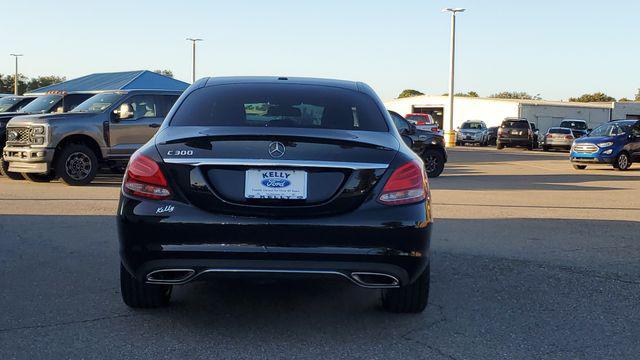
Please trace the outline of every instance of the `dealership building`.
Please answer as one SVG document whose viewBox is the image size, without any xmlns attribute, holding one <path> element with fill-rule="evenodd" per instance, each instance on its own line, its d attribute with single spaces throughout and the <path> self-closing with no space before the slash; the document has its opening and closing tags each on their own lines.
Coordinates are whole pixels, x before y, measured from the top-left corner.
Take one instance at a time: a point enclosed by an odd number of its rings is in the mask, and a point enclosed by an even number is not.
<svg viewBox="0 0 640 360">
<path fill-rule="evenodd" d="M 532 100 L 481 98 L 467 97 L 455 97 L 453 120 L 455 129 L 468 120 L 483 120 L 488 127 L 499 126 L 502 120 L 507 117 L 514 117 L 525 118 L 535 125 L 541 132 L 545 132 L 549 127 L 558 126 L 563 119 L 578 119 L 586 121 L 590 129 L 608 121 L 618 119 L 640 119 L 640 102 L 621 102 L 587 103 Z M 384 102 L 387 108 L 404 116 L 410 113 L 430 113 L 442 129 L 443 127 L 443 119 L 449 119 L 449 98 L 445 96 L 422 95 L 418 96 L 391 100 Z"/>
</svg>

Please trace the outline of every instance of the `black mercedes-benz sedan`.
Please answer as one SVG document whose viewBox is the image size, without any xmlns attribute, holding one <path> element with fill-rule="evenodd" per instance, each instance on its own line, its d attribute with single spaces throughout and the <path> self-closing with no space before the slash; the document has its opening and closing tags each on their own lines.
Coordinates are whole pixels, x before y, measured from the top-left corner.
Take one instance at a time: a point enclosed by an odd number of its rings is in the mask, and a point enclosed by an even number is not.
<svg viewBox="0 0 640 360">
<path fill-rule="evenodd" d="M 381 101 L 370 87 L 360 82 L 301 78 L 230 77 L 201 79 L 188 88 L 172 108 L 155 137 L 132 156 L 125 173 L 117 216 L 121 258 L 121 293 L 128 306 L 145 308 L 168 305 L 172 286 L 224 276 L 302 276 L 314 279 L 321 276 L 341 278 L 363 288 L 382 289 L 382 307 L 393 312 L 421 312 L 427 305 L 430 273 L 429 260 L 432 222 L 429 188 L 423 162 L 403 141 Z"/>
</svg>

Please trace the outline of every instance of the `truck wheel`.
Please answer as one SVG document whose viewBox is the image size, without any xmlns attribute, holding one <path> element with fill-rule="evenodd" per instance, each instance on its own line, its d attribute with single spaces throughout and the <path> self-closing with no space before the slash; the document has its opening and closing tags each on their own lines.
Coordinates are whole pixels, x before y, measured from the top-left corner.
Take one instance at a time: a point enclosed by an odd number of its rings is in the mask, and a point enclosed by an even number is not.
<svg viewBox="0 0 640 360">
<path fill-rule="evenodd" d="M 621 152 L 618 156 L 613 164 L 614 168 L 618 170 L 624 171 L 629 169 L 631 165 L 631 161 L 627 152 Z"/>
<path fill-rule="evenodd" d="M 382 302 L 383 308 L 387 311 L 397 313 L 418 313 L 423 311 L 426 307 L 428 303 L 430 276 L 430 266 L 427 266 L 421 275 L 411 284 L 395 289 L 384 289 L 382 295 Z"/>
<path fill-rule="evenodd" d="M 9 163 L 1 158 L 0 159 L 0 174 L 12 180 L 24 180 L 23 176 L 19 173 L 11 172 L 8 171 L 9 165 Z"/>
<path fill-rule="evenodd" d="M 89 184 L 96 176 L 98 165 L 97 157 L 93 150 L 84 144 L 69 144 L 62 149 L 58 155 L 55 166 L 55 171 L 64 183 L 71 186 L 80 186 Z"/>
<path fill-rule="evenodd" d="M 587 168 L 587 165 L 578 165 L 574 164 L 573 167 L 576 170 L 583 170 Z"/>
<path fill-rule="evenodd" d="M 55 179 L 56 177 L 55 173 L 52 171 L 46 174 L 28 173 L 22 173 L 21 175 L 26 179 L 32 182 L 38 182 L 40 183 L 49 182 Z"/>
<path fill-rule="evenodd" d="M 432 149 L 428 149 L 423 152 L 422 157 L 425 167 L 426 172 L 427 171 L 428 178 L 434 178 L 439 176 L 443 172 L 444 168 L 444 157 L 441 152 Z"/>
<path fill-rule="evenodd" d="M 121 264 L 120 267 L 120 274 L 121 294 L 123 302 L 128 306 L 134 308 L 153 308 L 167 306 L 170 300 L 172 289 L 172 285 L 162 285 L 146 284 L 135 279 Z"/>
</svg>

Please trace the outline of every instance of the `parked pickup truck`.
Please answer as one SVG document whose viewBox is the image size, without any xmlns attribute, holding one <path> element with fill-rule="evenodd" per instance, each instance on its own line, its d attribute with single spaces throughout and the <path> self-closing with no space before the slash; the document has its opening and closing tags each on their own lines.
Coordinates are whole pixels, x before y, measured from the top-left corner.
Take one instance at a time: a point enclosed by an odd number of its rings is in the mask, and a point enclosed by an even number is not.
<svg viewBox="0 0 640 360">
<path fill-rule="evenodd" d="M 0 149 L 5 147 L 6 135 L 6 126 L 10 119 L 17 116 L 32 114 L 61 113 L 69 111 L 79 104 L 91 97 L 94 94 L 80 93 L 71 93 L 56 91 L 52 91 L 40 96 L 11 96 L 0 99 L 0 108 L 3 112 L 0 115 Z M 15 180 L 20 180 L 24 178 L 21 174 L 8 171 L 8 163 L 0 155 L 0 174 L 4 175 Z"/>
<path fill-rule="evenodd" d="M 182 91 L 139 90 L 105 92 L 92 96 L 69 112 L 61 114 L 33 115 L 14 117 L 7 125 L 7 141 L 3 153 L 4 160 L 9 162 L 9 171 L 21 173 L 29 180 L 39 182 L 46 182 L 58 177 L 68 185 L 87 185 L 95 178 L 99 167 L 105 166 L 113 168 L 124 167 L 132 153 L 149 140 L 160 126 L 164 118 Z"/>
</svg>

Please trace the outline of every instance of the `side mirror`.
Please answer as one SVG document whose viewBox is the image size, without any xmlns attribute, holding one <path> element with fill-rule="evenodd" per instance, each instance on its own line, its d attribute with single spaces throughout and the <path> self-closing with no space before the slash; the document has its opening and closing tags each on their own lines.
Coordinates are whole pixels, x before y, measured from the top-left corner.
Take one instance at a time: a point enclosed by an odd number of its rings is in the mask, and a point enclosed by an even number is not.
<svg viewBox="0 0 640 360">
<path fill-rule="evenodd" d="M 127 103 L 122 103 L 120 107 L 113 112 L 116 116 L 114 117 L 118 120 L 123 120 L 133 118 L 134 114 L 131 105 Z"/>
<path fill-rule="evenodd" d="M 410 137 L 406 135 L 402 135 L 402 139 L 404 140 L 405 144 L 411 148 L 413 147 L 413 139 Z"/>
</svg>

